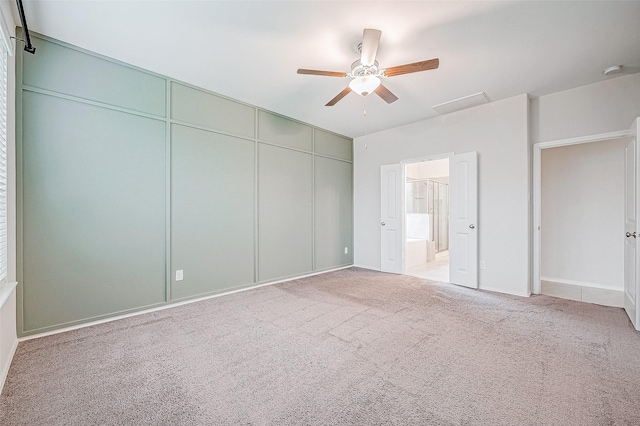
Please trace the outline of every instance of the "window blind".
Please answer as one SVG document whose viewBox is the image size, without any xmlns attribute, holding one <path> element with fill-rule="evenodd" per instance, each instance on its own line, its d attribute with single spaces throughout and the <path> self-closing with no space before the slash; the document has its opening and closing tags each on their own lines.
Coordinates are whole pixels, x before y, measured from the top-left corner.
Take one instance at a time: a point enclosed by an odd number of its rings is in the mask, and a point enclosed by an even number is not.
<svg viewBox="0 0 640 426">
<path fill-rule="evenodd" d="M 7 266 L 8 236 L 7 232 L 8 228 L 7 221 L 7 112 L 8 88 L 7 84 L 8 66 L 8 52 L 5 43 L 0 43 L 0 283 L 7 282 Z"/>
</svg>

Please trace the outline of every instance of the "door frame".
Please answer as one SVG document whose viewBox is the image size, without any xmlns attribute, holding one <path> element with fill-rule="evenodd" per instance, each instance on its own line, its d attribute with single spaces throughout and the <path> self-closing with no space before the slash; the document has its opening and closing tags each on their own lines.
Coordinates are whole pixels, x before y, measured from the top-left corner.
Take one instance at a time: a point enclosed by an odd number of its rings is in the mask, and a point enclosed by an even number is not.
<svg viewBox="0 0 640 426">
<path fill-rule="evenodd" d="M 454 151 L 449 153 L 437 154 L 402 160 L 400 161 L 401 169 L 401 178 L 403 185 L 403 189 L 401 192 L 401 200 L 402 206 L 401 213 L 402 241 L 401 248 L 402 270 L 402 274 L 406 274 L 406 189 L 405 191 L 406 183 L 406 165 L 408 164 L 431 161 L 445 159 L 449 159 L 455 155 Z"/>
<path fill-rule="evenodd" d="M 618 139 L 623 139 L 629 136 L 629 130 L 624 130 L 593 135 L 550 141 L 533 144 L 533 217 L 532 224 L 533 242 L 532 289 L 530 289 L 533 294 L 541 294 L 541 288 L 540 271 L 541 267 L 541 210 L 541 182 L 542 178 L 541 163 L 541 151 L 544 149 L 581 144 L 601 142 Z"/>
</svg>

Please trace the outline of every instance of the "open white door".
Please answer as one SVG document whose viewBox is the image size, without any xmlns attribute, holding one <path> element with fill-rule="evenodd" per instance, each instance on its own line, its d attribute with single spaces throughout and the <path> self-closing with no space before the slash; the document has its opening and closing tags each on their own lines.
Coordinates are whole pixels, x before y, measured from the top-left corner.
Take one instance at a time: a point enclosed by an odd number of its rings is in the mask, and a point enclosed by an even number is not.
<svg viewBox="0 0 640 426">
<path fill-rule="evenodd" d="M 636 330 L 640 330 L 640 311 L 637 301 L 637 297 L 640 289 L 638 268 L 640 264 L 638 257 L 640 253 L 638 249 L 638 217 L 640 209 L 637 191 L 640 186 L 638 181 L 639 175 L 637 170 L 640 153 L 637 146 L 638 120 L 636 120 L 630 131 L 631 138 L 625 149 L 625 229 L 624 268 L 624 307 Z"/>
<path fill-rule="evenodd" d="M 450 158 L 450 236 L 449 241 L 450 265 L 450 283 L 478 289 L 478 186 L 477 152 L 476 151 L 457 155 Z"/>
<path fill-rule="evenodd" d="M 380 223 L 381 235 L 381 271 L 399 274 L 403 272 L 402 251 L 402 222 L 401 218 L 402 212 L 402 173 L 400 164 L 393 164 L 381 166 L 381 219 Z"/>
</svg>

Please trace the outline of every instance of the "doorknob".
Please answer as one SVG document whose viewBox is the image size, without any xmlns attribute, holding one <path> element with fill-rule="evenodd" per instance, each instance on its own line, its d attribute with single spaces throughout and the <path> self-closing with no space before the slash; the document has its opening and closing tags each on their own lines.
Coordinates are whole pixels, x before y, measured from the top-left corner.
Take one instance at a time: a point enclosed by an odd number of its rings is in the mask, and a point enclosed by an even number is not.
<svg viewBox="0 0 640 426">
<path fill-rule="evenodd" d="M 470 229 L 474 229 L 475 227 L 475 225 L 474 224 L 470 224 L 469 227 Z"/>
<path fill-rule="evenodd" d="M 385 226 L 385 222 L 381 222 L 381 225 L 384 226 Z"/>
<path fill-rule="evenodd" d="M 631 237 L 636 238 L 636 232 L 634 231 L 633 233 L 627 232 L 626 233 L 626 237 Z"/>
</svg>

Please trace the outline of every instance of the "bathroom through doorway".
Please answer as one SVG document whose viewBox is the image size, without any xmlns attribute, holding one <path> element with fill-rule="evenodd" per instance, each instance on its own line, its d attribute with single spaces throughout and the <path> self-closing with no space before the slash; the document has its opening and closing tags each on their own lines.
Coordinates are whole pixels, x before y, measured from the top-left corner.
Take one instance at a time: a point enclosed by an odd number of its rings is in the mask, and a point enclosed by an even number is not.
<svg viewBox="0 0 640 426">
<path fill-rule="evenodd" d="M 442 282 L 449 282 L 449 158 L 423 161 L 405 164 L 405 274 Z"/>
</svg>

